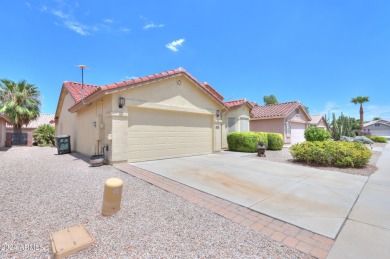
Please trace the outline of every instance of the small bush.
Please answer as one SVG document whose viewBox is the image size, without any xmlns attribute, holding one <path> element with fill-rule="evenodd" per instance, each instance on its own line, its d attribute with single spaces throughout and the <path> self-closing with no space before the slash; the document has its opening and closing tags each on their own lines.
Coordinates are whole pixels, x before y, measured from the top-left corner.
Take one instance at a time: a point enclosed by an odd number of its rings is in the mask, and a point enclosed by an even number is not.
<svg viewBox="0 0 390 259">
<path fill-rule="evenodd" d="M 377 143 L 386 143 L 388 142 L 386 137 L 376 136 L 368 136 L 368 138 Z"/>
<path fill-rule="evenodd" d="M 322 128 L 314 127 L 310 127 L 306 129 L 304 133 L 304 138 L 305 136 L 306 141 L 324 141 L 330 138 L 331 138 L 331 134 L 329 132 Z"/>
<path fill-rule="evenodd" d="M 305 142 L 296 144 L 291 147 L 290 150 L 292 156 L 295 161 L 303 162 L 309 164 L 313 164 L 326 166 L 347 167 L 353 167 L 357 168 L 365 166 L 368 162 L 372 155 L 371 151 L 365 146 L 360 143 L 340 141 L 341 142 L 329 141 L 314 141 L 312 142 Z"/>
<path fill-rule="evenodd" d="M 52 126 L 48 124 L 45 124 L 40 126 L 34 131 L 33 136 L 33 137 L 37 142 L 38 146 L 42 147 L 43 146 L 54 146 L 54 140 L 55 128 Z"/>
<path fill-rule="evenodd" d="M 265 132 L 253 132 L 256 133 L 258 137 L 258 141 L 262 141 L 267 148 L 268 148 L 269 143 L 268 142 L 268 134 Z M 256 152 L 257 150 L 257 144 L 256 146 Z"/>
<path fill-rule="evenodd" d="M 267 149 L 270 150 L 282 150 L 284 142 L 284 139 L 282 134 L 278 133 L 267 133 L 268 140 L 268 144 Z"/>
<path fill-rule="evenodd" d="M 228 134 L 227 139 L 228 143 L 228 147 L 230 151 L 246 152 L 251 153 L 257 152 L 257 145 L 259 141 L 262 141 L 267 148 L 271 150 L 281 150 L 283 146 L 284 140 L 282 135 L 278 133 L 252 132 L 234 132 Z"/>
<path fill-rule="evenodd" d="M 229 133 L 227 137 L 228 145 L 229 150 L 233 151 L 244 152 L 256 152 L 257 150 L 257 146 L 259 135 L 253 132 L 232 132 L 234 133 Z"/>
</svg>

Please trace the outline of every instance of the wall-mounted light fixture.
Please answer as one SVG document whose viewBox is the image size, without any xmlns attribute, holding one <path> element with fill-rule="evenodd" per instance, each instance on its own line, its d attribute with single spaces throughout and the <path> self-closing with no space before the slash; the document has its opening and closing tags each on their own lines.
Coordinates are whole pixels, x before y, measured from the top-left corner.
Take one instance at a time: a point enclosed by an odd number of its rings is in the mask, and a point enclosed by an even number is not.
<svg viewBox="0 0 390 259">
<path fill-rule="evenodd" d="M 220 115 L 220 110 L 216 110 L 216 117 L 218 118 Z"/>
<path fill-rule="evenodd" d="M 96 126 L 96 121 L 92 122 L 92 124 L 95 128 Z"/>
<path fill-rule="evenodd" d="M 118 101 L 119 108 L 123 108 L 125 105 L 125 98 L 121 97 L 119 97 L 119 103 Z"/>
</svg>

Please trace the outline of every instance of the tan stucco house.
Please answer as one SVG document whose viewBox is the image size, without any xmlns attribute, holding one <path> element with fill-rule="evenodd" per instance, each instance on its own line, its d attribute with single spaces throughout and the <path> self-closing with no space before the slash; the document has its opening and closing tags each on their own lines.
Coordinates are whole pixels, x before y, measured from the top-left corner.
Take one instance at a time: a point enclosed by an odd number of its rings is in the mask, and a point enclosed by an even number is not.
<svg viewBox="0 0 390 259">
<path fill-rule="evenodd" d="M 326 119 L 325 119 L 324 115 L 320 114 L 315 114 L 317 115 L 310 115 L 311 119 L 311 121 L 309 121 L 309 124 L 313 126 L 321 128 L 326 129 L 327 125 Z"/>
<path fill-rule="evenodd" d="M 389 137 L 390 139 L 390 121 L 384 120 L 375 120 L 364 124 L 363 126 L 365 135 L 366 134 L 369 134 L 373 136 L 382 136 Z"/>
<path fill-rule="evenodd" d="M 63 83 L 55 116 L 56 135 L 71 135 L 71 149 L 87 155 L 100 154 L 103 146 L 108 146 L 105 159 L 111 164 L 121 162 L 131 162 L 178 157 L 213 153 L 221 150 L 223 140 L 226 136 L 223 132 L 223 114 L 228 109 L 223 101 L 223 96 L 207 83 L 202 83 L 182 68 L 102 86 L 83 85 L 84 91 L 84 100 L 81 83 L 67 82 Z"/>
<path fill-rule="evenodd" d="M 223 114 L 222 118 L 224 127 L 223 128 L 223 136 L 227 136 L 228 133 L 235 132 L 249 132 L 250 126 L 249 128 L 250 113 L 253 107 L 251 103 L 245 99 L 239 99 L 241 100 L 236 100 L 225 102 L 226 110 Z M 224 149 L 228 148 L 227 137 L 223 138 L 222 147 Z"/>
<path fill-rule="evenodd" d="M 0 147 L 4 147 L 5 146 L 6 134 L 6 125 L 7 123 L 11 123 L 11 121 L 8 116 L 2 113 L 0 113 Z"/>
<path fill-rule="evenodd" d="M 293 144 L 305 141 L 304 136 L 304 132 L 311 118 L 301 103 L 297 101 L 289 102 L 261 106 L 259 105 L 255 105 L 252 110 L 250 116 L 251 116 L 250 123 L 250 131 L 273 132 L 282 134 L 284 137 L 285 144 Z"/>
</svg>

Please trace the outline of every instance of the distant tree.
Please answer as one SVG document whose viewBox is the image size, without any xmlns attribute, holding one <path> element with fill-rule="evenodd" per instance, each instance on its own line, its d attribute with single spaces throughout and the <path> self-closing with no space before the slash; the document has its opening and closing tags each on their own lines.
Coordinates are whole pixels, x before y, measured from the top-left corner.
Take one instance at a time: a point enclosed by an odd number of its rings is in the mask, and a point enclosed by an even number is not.
<svg viewBox="0 0 390 259">
<path fill-rule="evenodd" d="M 264 103 L 265 105 L 276 104 L 278 104 L 278 102 L 275 96 L 273 95 L 267 95 L 269 96 L 265 96 L 263 97 Z"/>
<path fill-rule="evenodd" d="M 363 126 L 364 118 L 363 103 L 370 101 L 368 96 L 358 96 L 356 97 L 351 99 L 351 102 L 355 104 L 360 104 L 360 131 L 359 135 L 363 135 Z"/>
<path fill-rule="evenodd" d="M 374 117 L 373 120 L 381 120 L 381 117 Z"/>
<path fill-rule="evenodd" d="M 11 80 L 6 79 L 2 79 L 0 86 L 0 112 L 7 114 L 11 120 L 13 124 L 15 132 L 21 132 L 22 125 L 26 125 L 32 120 L 36 119 L 40 114 L 40 93 L 38 89 L 35 85 L 27 83 L 26 79 L 21 81 L 17 83 Z"/>
</svg>

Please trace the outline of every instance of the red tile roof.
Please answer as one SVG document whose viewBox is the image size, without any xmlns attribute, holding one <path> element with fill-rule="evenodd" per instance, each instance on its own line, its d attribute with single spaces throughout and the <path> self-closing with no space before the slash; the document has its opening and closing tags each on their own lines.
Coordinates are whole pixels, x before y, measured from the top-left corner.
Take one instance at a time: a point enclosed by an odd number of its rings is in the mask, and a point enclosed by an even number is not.
<svg viewBox="0 0 390 259">
<path fill-rule="evenodd" d="M 213 87 L 206 82 L 205 83 L 201 83 L 194 77 L 183 68 L 179 68 L 177 69 L 171 70 L 138 78 L 136 78 L 102 86 L 96 86 L 92 85 L 84 84 L 84 99 L 90 96 L 103 92 L 109 91 L 115 89 L 120 89 L 126 87 L 131 87 L 143 83 L 157 79 L 160 79 L 179 74 L 183 74 L 190 78 L 211 96 L 223 105 L 225 104 L 221 101 L 224 99 L 222 95 L 217 92 Z M 71 108 L 75 106 L 80 103 L 82 98 L 81 85 L 80 83 L 70 82 L 64 82 L 64 86 L 68 89 L 72 96 L 75 100 L 75 104 Z"/>
<path fill-rule="evenodd" d="M 55 114 L 40 114 L 40 116 L 36 119 L 32 121 L 31 120 L 27 126 L 25 125 L 22 126 L 23 129 L 35 129 L 44 124 L 49 124 L 53 126 L 55 121 L 54 120 Z M 13 128 L 13 126 L 11 123 L 7 123 L 6 127 L 10 129 L 11 128 Z"/>
<path fill-rule="evenodd" d="M 247 104 L 252 107 L 253 107 L 252 103 L 251 103 L 245 99 L 241 99 L 239 100 L 235 100 L 227 102 L 225 102 L 225 106 L 229 107 L 228 108 L 228 109 L 235 108 L 241 106 L 245 104 Z"/>
<path fill-rule="evenodd" d="M 285 117 L 287 116 L 293 111 L 300 106 L 301 106 L 301 103 L 297 101 L 292 101 L 294 102 L 289 102 L 260 106 L 256 106 L 252 109 L 251 113 L 251 117 L 256 118 L 264 118 L 281 117 Z M 309 118 L 310 118 L 308 114 L 304 111 Z"/>
<path fill-rule="evenodd" d="M 218 92 L 209 84 L 206 82 L 200 84 L 202 85 L 202 86 L 206 88 L 209 92 L 213 93 L 214 96 L 221 101 L 223 101 L 224 97 Z"/>
<path fill-rule="evenodd" d="M 75 100 L 76 103 L 80 102 L 82 99 L 82 83 L 70 82 L 65 81 L 63 85 L 67 88 L 69 92 Z M 100 87 L 92 85 L 86 84 L 83 85 L 84 89 L 84 98 L 100 90 Z"/>
</svg>

